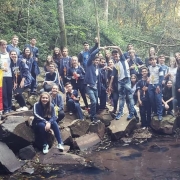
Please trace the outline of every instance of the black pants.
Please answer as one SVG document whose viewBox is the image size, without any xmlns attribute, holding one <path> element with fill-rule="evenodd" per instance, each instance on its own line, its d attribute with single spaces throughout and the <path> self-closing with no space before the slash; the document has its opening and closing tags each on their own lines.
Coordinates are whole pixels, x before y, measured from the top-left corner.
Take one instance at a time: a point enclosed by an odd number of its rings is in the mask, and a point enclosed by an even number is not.
<svg viewBox="0 0 180 180">
<path fill-rule="evenodd" d="M 99 98 L 100 100 L 100 104 L 99 108 L 101 109 L 105 109 L 106 106 L 107 96 L 106 90 L 101 90 L 101 93 Z"/>
<path fill-rule="evenodd" d="M 3 89 L 2 87 L 3 93 L 3 107 L 4 111 L 11 110 L 12 104 L 12 94 L 13 84 L 12 77 L 3 77 Z"/>
<path fill-rule="evenodd" d="M 149 127 L 150 126 L 151 118 L 151 109 L 150 102 L 148 101 L 142 101 L 142 106 L 139 106 L 140 113 L 141 119 L 141 126 L 144 127 Z"/>
<path fill-rule="evenodd" d="M 113 101 L 114 109 L 115 113 L 117 111 L 117 107 L 119 96 L 119 95 L 117 91 L 113 91 L 112 94 Z"/>
<path fill-rule="evenodd" d="M 58 112 L 58 116 L 57 123 L 59 123 L 65 116 L 65 114 L 63 110 L 62 110 Z"/>
</svg>

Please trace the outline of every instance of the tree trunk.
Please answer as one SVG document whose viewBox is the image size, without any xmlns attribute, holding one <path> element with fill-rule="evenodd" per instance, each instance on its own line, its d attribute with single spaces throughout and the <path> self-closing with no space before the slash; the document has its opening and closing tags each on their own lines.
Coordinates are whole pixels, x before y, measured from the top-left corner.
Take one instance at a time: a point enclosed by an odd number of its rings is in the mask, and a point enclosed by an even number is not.
<svg viewBox="0 0 180 180">
<path fill-rule="evenodd" d="M 60 34 L 60 41 L 61 39 L 60 43 L 62 47 L 68 46 L 67 45 L 67 40 L 66 33 L 65 24 L 64 13 L 63 0 L 58 0 L 57 4 L 58 6 L 58 18 L 59 22 Z"/>
<path fill-rule="evenodd" d="M 104 19 L 107 27 L 108 23 L 108 10 L 109 4 L 109 0 L 104 0 Z"/>
</svg>

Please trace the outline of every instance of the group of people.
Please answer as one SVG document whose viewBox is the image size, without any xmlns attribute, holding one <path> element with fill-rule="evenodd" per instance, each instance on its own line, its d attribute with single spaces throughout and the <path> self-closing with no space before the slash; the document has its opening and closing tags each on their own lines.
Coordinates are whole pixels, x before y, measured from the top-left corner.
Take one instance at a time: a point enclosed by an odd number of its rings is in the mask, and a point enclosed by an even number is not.
<svg viewBox="0 0 180 180">
<path fill-rule="evenodd" d="M 155 48 L 151 47 L 149 51 L 149 57 L 143 61 L 136 53 L 132 44 L 128 44 L 127 48 L 127 52 L 123 53 L 120 47 L 116 46 L 111 46 L 99 47 L 97 38 L 95 38 L 95 43 L 94 47 L 90 48 L 88 42 L 83 43 L 84 49 L 80 52 L 78 56 L 69 56 L 68 52 L 68 48 L 64 47 L 62 50 L 56 47 L 53 51 L 53 55 L 48 55 L 47 59 L 44 65 L 45 77 L 39 101 L 34 104 L 33 110 L 34 114 L 33 127 L 36 133 L 42 140 L 43 153 L 48 153 L 49 146 L 47 142 L 47 134 L 52 128 L 58 142 L 57 148 L 62 152 L 64 148 L 58 124 L 65 116 L 64 109 L 63 97 L 59 94 L 59 90 L 66 94 L 66 103 L 69 114 L 76 113 L 80 120 L 84 120 L 84 116 L 80 104 L 80 97 L 82 97 L 85 106 L 84 109 L 88 111 L 92 123 L 98 123 L 97 114 L 103 110 L 108 109 L 106 105 L 109 102 L 113 107 L 111 113 L 116 120 L 120 120 L 123 115 L 125 103 L 129 112 L 127 120 L 134 118 L 139 121 L 137 110 L 135 106 L 139 106 L 140 115 L 142 128 L 149 128 L 152 115 L 157 117 L 160 122 L 166 113 L 173 116 L 176 107 L 180 107 L 180 53 L 176 53 L 174 57 L 168 58 L 169 65 L 165 64 L 166 57 L 163 55 L 156 56 Z M 37 84 L 36 77 L 40 72 L 38 64 L 38 57 L 39 53 L 36 44 L 36 39 L 32 37 L 30 44 L 26 44 L 22 53 L 18 47 L 18 36 L 12 36 L 12 43 L 8 45 L 5 40 L 0 40 L 0 67 L 3 71 L 3 113 L 6 114 L 12 112 L 12 93 L 20 106 L 16 111 L 21 111 L 28 110 L 22 94 L 25 88 L 29 88 L 31 94 L 37 93 L 36 90 Z M 90 98 L 90 105 L 88 105 L 87 96 Z"/>
</svg>

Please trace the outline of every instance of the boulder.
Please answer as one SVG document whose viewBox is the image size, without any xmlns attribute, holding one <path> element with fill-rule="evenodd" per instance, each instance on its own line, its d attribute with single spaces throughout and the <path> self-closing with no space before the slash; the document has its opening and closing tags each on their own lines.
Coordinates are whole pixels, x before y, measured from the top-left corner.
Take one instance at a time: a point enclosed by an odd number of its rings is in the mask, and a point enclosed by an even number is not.
<svg viewBox="0 0 180 180">
<path fill-rule="evenodd" d="M 29 117 L 25 116 L 24 117 L 20 116 L 8 116 L 5 121 L 0 127 L 0 139 L 8 145 L 13 151 L 18 152 L 20 149 L 25 147 L 29 145 L 33 142 L 34 142 L 34 133 L 32 129 L 27 125 L 26 121 L 27 121 Z"/>
<path fill-rule="evenodd" d="M 102 121 L 105 125 L 105 126 L 109 126 L 111 122 L 113 119 L 113 118 L 110 113 L 106 110 L 103 111 L 99 114 L 97 116 L 98 119 Z"/>
<path fill-rule="evenodd" d="M 14 154 L 5 143 L 1 142 L 0 143 L 0 171 L 4 172 L 3 171 L 3 170 L 7 172 L 13 173 L 14 172 L 20 168 L 21 168 L 21 164 L 20 163 Z"/>
<path fill-rule="evenodd" d="M 89 128 L 90 122 L 88 121 L 76 120 L 72 122 L 70 126 L 69 124 L 69 127 L 71 131 L 72 136 L 73 138 L 78 137 L 79 137 L 86 134 Z"/>
<path fill-rule="evenodd" d="M 153 117 L 151 120 L 151 125 L 152 129 L 159 133 L 167 134 L 171 134 L 175 133 L 173 131 L 174 124 L 176 119 L 177 118 L 170 115 L 166 115 L 165 118 L 164 116 L 162 121 L 159 121 L 157 116 Z"/>
<path fill-rule="evenodd" d="M 99 143 L 101 141 L 99 137 L 96 133 L 90 133 L 85 135 L 84 135 L 78 138 L 75 138 L 74 143 L 75 147 L 79 148 L 81 151 L 88 149 Z"/>
<path fill-rule="evenodd" d="M 27 104 L 28 104 L 32 106 L 38 101 L 39 97 L 38 95 L 31 95 L 27 100 Z"/>
<path fill-rule="evenodd" d="M 2 119 L 5 119 L 6 117 L 13 116 L 27 116 L 25 117 L 29 116 L 33 116 L 33 111 L 31 110 L 27 110 L 29 111 L 22 111 L 18 112 L 14 111 L 14 112 L 6 114 L 7 115 L 2 115 Z"/>
<path fill-rule="evenodd" d="M 72 114 L 74 115 L 69 115 L 69 113 L 65 113 L 65 117 L 60 123 L 60 127 L 63 128 L 69 127 L 76 118 L 77 120 L 76 115 Z"/>
<path fill-rule="evenodd" d="M 57 148 L 52 148 L 50 149 L 48 154 L 44 155 L 41 153 L 39 156 L 39 162 L 43 164 L 47 164 L 60 165 L 74 165 L 72 166 L 85 165 L 86 163 L 84 158 L 73 154 L 62 152 L 64 153 L 60 152 Z"/>
<path fill-rule="evenodd" d="M 33 146 L 31 145 L 28 146 L 19 150 L 19 158 L 23 160 L 29 160 L 33 159 L 33 158 L 36 154 L 36 152 Z"/>
<path fill-rule="evenodd" d="M 103 139 L 105 132 L 105 124 L 101 122 L 99 122 L 95 124 L 90 124 L 88 131 L 89 132 L 95 133 L 99 135 L 98 136 L 101 138 L 99 139 Z"/>
<path fill-rule="evenodd" d="M 72 138 L 70 128 L 65 128 L 61 130 L 61 133 L 62 139 L 64 143 L 64 144 L 71 145 L 73 141 Z"/>
<path fill-rule="evenodd" d="M 109 127 L 107 128 L 108 132 L 108 134 L 110 134 L 112 140 L 117 140 L 125 136 L 125 135 L 129 135 L 136 127 L 136 119 L 134 118 L 128 121 L 127 122 L 126 117 L 121 117 L 121 119 L 119 120 L 115 120 L 111 121 L 111 123 Z"/>
<path fill-rule="evenodd" d="M 133 134 L 133 138 L 136 139 L 148 139 L 152 138 L 152 133 L 149 132 L 148 129 L 141 129 L 143 128 L 134 130 Z"/>
</svg>

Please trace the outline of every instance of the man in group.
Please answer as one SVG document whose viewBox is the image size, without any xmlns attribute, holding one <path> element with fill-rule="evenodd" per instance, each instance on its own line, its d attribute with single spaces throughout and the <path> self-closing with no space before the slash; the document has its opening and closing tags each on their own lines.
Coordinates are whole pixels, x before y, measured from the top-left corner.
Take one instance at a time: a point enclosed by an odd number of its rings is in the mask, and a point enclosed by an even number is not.
<svg viewBox="0 0 180 180">
<path fill-rule="evenodd" d="M 98 48 L 98 38 L 95 38 L 95 46 L 91 48 L 89 46 L 88 42 L 85 42 L 83 43 L 84 49 L 85 50 L 81 51 L 78 57 L 78 59 L 81 65 L 84 69 L 86 71 L 87 62 L 91 53 L 96 49 Z"/>
<path fill-rule="evenodd" d="M 112 89 L 112 84 L 115 76 L 117 75 L 118 77 L 118 87 L 120 103 L 119 104 L 119 111 L 116 116 L 116 120 L 119 120 L 123 114 L 123 110 L 125 102 L 125 98 L 126 94 L 128 99 L 129 99 L 129 114 L 127 118 L 127 120 L 131 120 L 134 116 L 134 103 L 133 96 L 131 88 L 130 75 L 130 71 L 128 63 L 123 54 L 121 49 L 117 46 L 112 46 L 110 47 L 114 49 L 112 52 L 113 59 L 115 60 L 115 68 L 113 71 L 110 82 L 108 90 L 111 91 Z M 127 92 L 125 95 L 125 91 Z"/>
<path fill-rule="evenodd" d="M 6 48 L 7 52 L 11 52 L 9 51 L 14 50 L 17 52 L 18 58 L 20 56 L 21 52 L 19 48 L 18 47 L 18 42 L 19 40 L 18 36 L 14 35 L 12 38 L 11 42 L 12 43 L 7 45 L 7 50 Z"/>
</svg>

